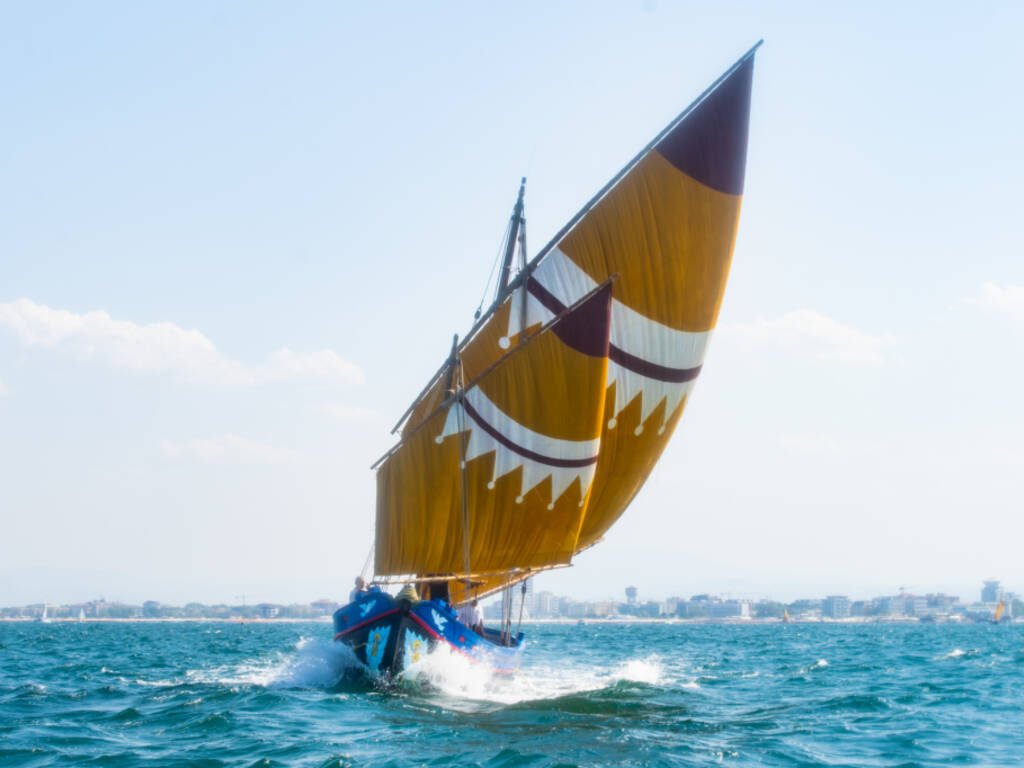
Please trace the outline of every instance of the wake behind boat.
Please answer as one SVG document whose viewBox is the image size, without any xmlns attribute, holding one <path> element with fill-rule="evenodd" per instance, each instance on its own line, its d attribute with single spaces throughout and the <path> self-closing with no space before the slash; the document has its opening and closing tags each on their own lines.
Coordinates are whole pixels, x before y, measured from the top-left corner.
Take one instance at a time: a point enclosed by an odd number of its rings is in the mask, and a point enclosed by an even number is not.
<svg viewBox="0 0 1024 768">
<path fill-rule="evenodd" d="M 500 672 L 514 671 L 522 657 L 523 635 L 513 630 L 512 589 L 540 571 L 572 565 L 573 556 L 599 542 L 641 489 L 678 424 L 703 364 L 724 294 L 736 235 L 744 180 L 753 58 L 759 42 L 650 142 L 533 259 L 527 260 L 523 179 L 508 228 L 493 301 L 462 340 L 453 339 L 451 353 L 395 426 L 401 441 L 378 462 L 373 588 L 334 613 L 335 640 L 348 644 L 372 671 L 397 673 L 441 643 Z M 453 611 L 470 601 L 503 591 L 503 618 L 498 629 L 469 628 Z M 396 598 L 382 591 L 389 584 L 408 585 Z M 512 273 L 518 246 L 518 273 Z"/>
</svg>

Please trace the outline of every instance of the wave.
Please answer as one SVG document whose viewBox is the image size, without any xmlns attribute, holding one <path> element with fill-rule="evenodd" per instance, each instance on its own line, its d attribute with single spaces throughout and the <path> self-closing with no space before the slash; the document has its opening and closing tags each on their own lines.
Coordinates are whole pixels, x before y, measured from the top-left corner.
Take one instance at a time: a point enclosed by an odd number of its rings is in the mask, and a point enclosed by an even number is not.
<svg viewBox="0 0 1024 768">
<path fill-rule="evenodd" d="M 296 644 L 293 653 L 278 653 L 271 657 L 203 670 L 192 670 L 186 673 L 186 683 L 210 683 L 232 686 L 247 685 L 274 688 L 331 688 L 353 674 L 362 675 L 364 669 L 350 648 L 346 645 L 322 638 L 302 638 Z"/>
<path fill-rule="evenodd" d="M 664 684 L 666 677 L 664 669 L 657 657 L 628 660 L 609 670 L 592 665 L 531 666 L 512 675 L 494 673 L 482 665 L 444 646 L 439 646 L 419 662 L 406 669 L 398 682 L 414 688 L 429 687 L 452 699 L 508 705 L 531 701 L 552 699 L 609 688 L 624 683 L 634 683 L 652 686 Z M 695 681 L 684 681 L 683 686 L 696 687 Z"/>
<path fill-rule="evenodd" d="M 971 657 L 977 655 L 979 649 L 972 649 L 964 650 L 959 648 L 956 648 L 940 657 L 942 659 L 950 659 L 964 657 Z"/>
</svg>

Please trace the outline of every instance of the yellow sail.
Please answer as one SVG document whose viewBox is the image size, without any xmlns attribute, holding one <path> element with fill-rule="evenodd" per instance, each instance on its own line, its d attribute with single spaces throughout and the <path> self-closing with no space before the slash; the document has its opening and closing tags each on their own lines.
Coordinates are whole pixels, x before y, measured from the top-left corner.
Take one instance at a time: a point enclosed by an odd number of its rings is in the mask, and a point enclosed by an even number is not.
<svg viewBox="0 0 1024 768">
<path fill-rule="evenodd" d="M 575 552 L 600 449 L 606 389 L 611 288 L 608 283 L 558 317 L 483 371 L 466 354 L 461 363 L 467 384 L 404 434 L 401 444 L 380 464 L 377 476 L 377 524 L 374 571 L 380 576 L 414 574 L 470 574 L 503 586 L 511 570 L 567 564 Z"/>
<path fill-rule="evenodd" d="M 994 619 L 995 622 L 1000 622 L 1004 609 L 1004 601 L 1001 600 L 998 605 L 995 612 Z"/>
<path fill-rule="evenodd" d="M 459 352 L 468 377 L 478 375 L 515 345 L 522 331 L 536 329 L 614 274 L 606 402 L 599 458 L 589 501 L 576 544 L 576 552 L 593 544 L 616 521 L 646 481 L 680 419 L 701 368 L 722 302 L 736 236 L 744 178 L 753 55 L 752 50 L 654 141 L 544 248 L 516 281 L 515 291 L 480 322 Z M 444 378 L 439 376 L 412 410 L 403 428 L 406 437 L 417 430 L 445 398 Z"/>
</svg>

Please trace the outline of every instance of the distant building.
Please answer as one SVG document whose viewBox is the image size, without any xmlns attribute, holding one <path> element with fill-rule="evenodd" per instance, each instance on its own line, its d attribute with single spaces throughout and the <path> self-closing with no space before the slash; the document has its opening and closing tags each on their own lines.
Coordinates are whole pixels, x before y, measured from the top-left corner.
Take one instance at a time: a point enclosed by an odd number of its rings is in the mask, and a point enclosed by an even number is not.
<svg viewBox="0 0 1024 768">
<path fill-rule="evenodd" d="M 638 615 L 653 618 L 661 616 L 663 612 L 663 604 L 658 601 L 647 601 L 638 607 Z"/>
<path fill-rule="evenodd" d="M 930 594 L 926 595 L 929 607 L 932 612 L 938 614 L 947 615 L 953 612 L 959 601 L 956 596 L 948 595 L 941 593 L 936 594 Z"/>
<path fill-rule="evenodd" d="M 876 598 L 877 604 L 877 613 L 881 616 L 900 616 L 904 614 L 906 604 L 906 600 L 904 596 L 888 596 L 884 597 Z"/>
<path fill-rule="evenodd" d="M 707 616 L 714 618 L 750 618 L 750 605 L 748 601 L 744 600 L 727 600 L 711 602 L 707 604 Z"/>
<path fill-rule="evenodd" d="M 271 619 L 277 617 L 280 611 L 280 606 L 272 604 L 263 603 L 256 606 L 259 616 L 264 619 Z"/>
<path fill-rule="evenodd" d="M 310 603 L 310 605 L 316 615 L 332 615 L 339 605 L 334 601 L 329 599 L 321 599 Z"/>
<path fill-rule="evenodd" d="M 633 586 L 628 586 L 625 590 L 627 605 L 635 605 L 637 602 L 638 591 L 637 587 Z"/>
<path fill-rule="evenodd" d="M 828 596 L 822 603 L 821 612 L 822 616 L 833 619 L 840 619 L 849 618 L 851 614 L 851 602 L 847 596 Z"/>
<path fill-rule="evenodd" d="M 482 606 L 482 614 L 486 620 L 500 620 L 503 618 L 502 613 L 502 602 L 499 600 L 495 600 Z"/>
<path fill-rule="evenodd" d="M 563 615 L 573 618 L 585 618 L 591 614 L 591 604 L 583 602 L 570 602 L 562 608 Z"/>
<path fill-rule="evenodd" d="M 871 601 L 861 600 L 851 602 L 850 607 L 850 615 L 860 617 L 871 615 L 873 608 Z"/>
<path fill-rule="evenodd" d="M 558 614 L 558 598 L 551 591 L 546 591 L 538 594 L 536 598 L 536 617 L 549 617 Z"/>
<path fill-rule="evenodd" d="M 986 603 L 998 603 L 1002 598 L 1001 582 L 998 580 L 985 580 L 983 588 L 981 592 L 981 602 Z"/>
<path fill-rule="evenodd" d="M 929 609 L 927 598 L 922 596 L 904 595 L 904 615 L 919 617 L 933 613 Z"/>
</svg>

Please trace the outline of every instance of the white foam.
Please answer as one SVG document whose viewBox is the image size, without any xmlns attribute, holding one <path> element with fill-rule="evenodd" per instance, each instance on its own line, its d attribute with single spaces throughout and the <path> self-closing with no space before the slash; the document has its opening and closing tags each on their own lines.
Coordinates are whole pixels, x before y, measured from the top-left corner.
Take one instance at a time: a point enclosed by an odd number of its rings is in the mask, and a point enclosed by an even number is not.
<svg viewBox="0 0 1024 768">
<path fill-rule="evenodd" d="M 964 656 L 972 656 L 977 653 L 977 649 L 964 650 L 955 647 L 954 650 L 940 657 L 944 659 L 958 658 Z"/>
<path fill-rule="evenodd" d="M 226 685 L 251 685 L 269 687 L 329 687 L 337 683 L 350 669 L 362 667 L 349 646 L 323 638 L 303 638 L 297 642 L 293 653 L 277 653 L 272 657 L 205 670 L 190 670 L 186 676 L 189 682 L 214 683 Z"/>
<path fill-rule="evenodd" d="M 624 662 L 611 678 L 616 681 L 622 680 L 645 683 L 655 685 L 664 681 L 664 668 L 658 659 L 646 660 L 637 659 Z"/>
<path fill-rule="evenodd" d="M 445 646 L 439 646 L 418 663 L 407 668 L 401 676 L 401 683 L 414 686 L 425 685 L 454 700 L 506 704 L 555 698 L 603 689 L 624 681 L 656 685 L 665 683 L 667 675 L 658 658 L 628 660 L 611 669 L 593 665 L 560 664 L 556 666 L 532 665 L 512 675 L 495 673 L 483 665 Z M 694 680 L 679 680 L 680 687 L 698 688 Z"/>
</svg>

